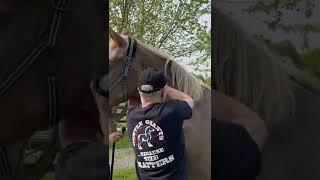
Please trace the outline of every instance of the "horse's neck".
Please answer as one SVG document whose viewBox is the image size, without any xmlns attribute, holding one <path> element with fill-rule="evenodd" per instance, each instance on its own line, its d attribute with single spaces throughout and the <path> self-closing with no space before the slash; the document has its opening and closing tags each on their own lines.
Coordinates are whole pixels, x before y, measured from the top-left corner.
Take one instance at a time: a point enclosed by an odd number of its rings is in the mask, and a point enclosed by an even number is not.
<svg viewBox="0 0 320 180">
<path fill-rule="evenodd" d="M 161 56 L 155 52 L 154 52 L 149 49 L 144 48 L 146 47 L 141 46 L 141 47 L 137 49 L 137 54 L 139 54 L 140 58 L 138 59 L 143 59 L 143 68 L 145 69 L 151 67 L 157 68 L 158 69 L 164 72 L 164 70 L 165 64 L 167 59 Z"/>
</svg>

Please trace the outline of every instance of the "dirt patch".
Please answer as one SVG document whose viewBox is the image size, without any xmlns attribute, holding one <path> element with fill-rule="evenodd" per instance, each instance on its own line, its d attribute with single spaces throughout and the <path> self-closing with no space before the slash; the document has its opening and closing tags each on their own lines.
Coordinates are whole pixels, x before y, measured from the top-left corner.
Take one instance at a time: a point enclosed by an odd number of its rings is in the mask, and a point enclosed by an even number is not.
<svg viewBox="0 0 320 180">
<path fill-rule="evenodd" d="M 116 149 L 115 152 L 114 169 L 119 169 L 123 168 L 134 167 L 135 156 L 132 148 L 124 148 L 122 149 Z M 112 154 L 112 151 L 110 148 L 109 153 L 109 159 L 111 163 Z"/>
</svg>

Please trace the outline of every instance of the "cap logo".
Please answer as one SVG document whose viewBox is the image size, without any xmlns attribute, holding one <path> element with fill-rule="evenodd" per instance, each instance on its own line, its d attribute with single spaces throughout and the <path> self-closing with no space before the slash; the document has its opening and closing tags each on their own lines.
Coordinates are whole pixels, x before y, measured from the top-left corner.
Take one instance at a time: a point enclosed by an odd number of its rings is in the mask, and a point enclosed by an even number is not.
<svg viewBox="0 0 320 180">
<path fill-rule="evenodd" d="M 140 88 L 140 90 L 147 92 L 155 90 L 154 89 L 152 85 L 142 85 Z"/>
</svg>

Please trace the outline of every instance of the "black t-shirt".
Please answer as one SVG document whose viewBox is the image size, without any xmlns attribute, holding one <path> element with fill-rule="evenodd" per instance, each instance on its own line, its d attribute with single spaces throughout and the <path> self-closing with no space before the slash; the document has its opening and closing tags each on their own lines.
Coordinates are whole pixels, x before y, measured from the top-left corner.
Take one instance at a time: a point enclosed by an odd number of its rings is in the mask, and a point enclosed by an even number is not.
<svg viewBox="0 0 320 180">
<path fill-rule="evenodd" d="M 261 153 L 257 145 L 253 140 L 248 133 L 245 128 L 235 124 L 217 122 L 213 121 L 214 126 L 212 135 L 214 147 L 213 152 L 213 172 L 215 180 L 253 180 L 257 177 L 260 172 L 261 168 Z"/>
<path fill-rule="evenodd" d="M 136 158 L 136 167 L 137 175 L 139 180 L 183 180 L 187 179 L 185 152 L 185 146 L 183 132 L 182 130 L 183 120 L 192 118 L 192 110 L 186 102 L 177 100 L 171 100 L 167 102 L 155 104 L 143 108 L 139 107 L 133 109 L 129 109 L 128 114 L 128 132 Z"/>
<path fill-rule="evenodd" d="M 108 152 L 108 146 L 100 143 L 88 142 L 82 142 L 78 143 L 70 144 L 62 150 L 60 155 L 58 159 L 57 165 L 55 169 L 55 179 L 58 180 L 104 180 L 108 179 L 109 175 Z"/>
</svg>

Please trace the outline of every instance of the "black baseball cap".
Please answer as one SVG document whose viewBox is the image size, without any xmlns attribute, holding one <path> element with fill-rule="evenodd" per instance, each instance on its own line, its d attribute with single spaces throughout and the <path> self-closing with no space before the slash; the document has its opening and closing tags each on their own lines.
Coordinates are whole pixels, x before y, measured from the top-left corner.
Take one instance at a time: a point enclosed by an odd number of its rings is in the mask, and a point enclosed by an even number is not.
<svg viewBox="0 0 320 180">
<path fill-rule="evenodd" d="M 157 69 L 151 68 L 149 68 L 141 72 L 139 79 L 139 85 L 138 87 L 140 91 L 146 93 L 150 93 L 158 91 L 163 88 L 166 84 L 167 83 L 167 79 L 163 72 Z"/>
</svg>

